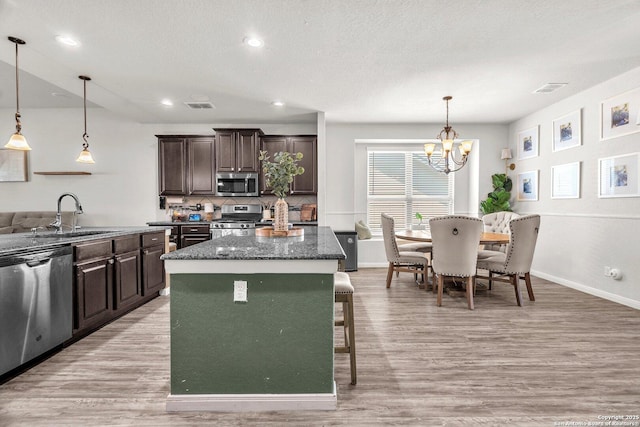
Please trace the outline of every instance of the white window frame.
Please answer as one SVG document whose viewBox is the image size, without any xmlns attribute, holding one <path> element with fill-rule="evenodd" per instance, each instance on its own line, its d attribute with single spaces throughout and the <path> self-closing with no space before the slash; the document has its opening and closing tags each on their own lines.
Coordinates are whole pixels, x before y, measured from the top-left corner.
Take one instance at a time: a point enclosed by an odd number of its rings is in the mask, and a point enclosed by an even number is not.
<svg viewBox="0 0 640 427">
<path fill-rule="evenodd" d="M 379 226 L 380 221 L 379 217 L 371 218 L 369 207 L 371 201 L 379 200 L 382 201 L 388 200 L 401 202 L 405 204 L 403 218 L 396 218 L 396 229 L 408 228 L 419 221 L 414 218 L 412 206 L 426 201 L 445 202 L 448 206 L 448 212 L 442 212 L 430 215 L 429 212 L 420 212 L 424 215 L 423 223 L 428 230 L 428 221 L 429 217 L 437 216 L 443 214 L 452 214 L 454 211 L 454 206 L 455 196 L 454 192 L 455 186 L 454 173 L 448 175 L 448 192 L 447 196 L 438 196 L 416 195 L 412 195 L 413 175 L 413 168 L 412 155 L 415 153 L 423 154 L 423 144 L 429 141 L 422 141 L 418 144 L 379 143 L 368 145 L 364 151 L 365 155 L 366 170 L 364 179 L 365 183 L 365 194 L 366 220 L 371 227 L 373 235 L 381 236 L 382 232 Z M 370 175 L 369 152 L 379 152 L 400 153 L 405 154 L 405 193 L 401 195 L 389 195 L 369 196 L 369 177 Z"/>
</svg>

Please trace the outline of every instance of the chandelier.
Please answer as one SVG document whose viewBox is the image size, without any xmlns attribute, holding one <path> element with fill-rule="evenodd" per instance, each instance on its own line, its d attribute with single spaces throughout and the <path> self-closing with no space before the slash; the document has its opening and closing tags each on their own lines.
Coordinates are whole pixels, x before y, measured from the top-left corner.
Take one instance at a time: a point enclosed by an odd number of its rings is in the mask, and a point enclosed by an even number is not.
<svg viewBox="0 0 640 427">
<path fill-rule="evenodd" d="M 449 124 L 448 120 L 449 108 L 448 104 L 452 97 L 446 96 L 442 98 L 446 103 L 446 123 L 442 131 L 438 134 L 437 138 L 441 142 L 424 144 L 424 150 L 430 166 L 439 172 L 447 174 L 460 170 L 466 163 L 472 147 L 472 141 L 469 140 L 457 142 L 458 134 Z M 442 156 L 437 161 L 433 161 L 432 156 L 436 150 L 437 145 L 439 149 L 438 153 Z"/>
</svg>

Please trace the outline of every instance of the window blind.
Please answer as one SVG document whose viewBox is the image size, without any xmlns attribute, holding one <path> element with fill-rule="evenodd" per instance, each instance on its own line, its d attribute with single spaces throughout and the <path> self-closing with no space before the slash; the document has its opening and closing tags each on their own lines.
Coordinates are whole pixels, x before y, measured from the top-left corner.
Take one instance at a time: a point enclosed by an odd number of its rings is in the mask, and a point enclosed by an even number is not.
<svg viewBox="0 0 640 427">
<path fill-rule="evenodd" d="M 381 235 L 380 214 L 385 213 L 394 217 L 396 229 L 403 230 L 418 222 L 414 215 L 418 212 L 423 216 L 423 223 L 428 228 L 428 219 L 433 217 L 451 214 L 453 210 L 453 194 L 454 174 L 446 175 L 436 171 L 428 165 L 427 157 L 423 152 L 415 151 L 388 151 L 369 149 L 367 153 L 367 220 L 373 233 Z"/>
</svg>

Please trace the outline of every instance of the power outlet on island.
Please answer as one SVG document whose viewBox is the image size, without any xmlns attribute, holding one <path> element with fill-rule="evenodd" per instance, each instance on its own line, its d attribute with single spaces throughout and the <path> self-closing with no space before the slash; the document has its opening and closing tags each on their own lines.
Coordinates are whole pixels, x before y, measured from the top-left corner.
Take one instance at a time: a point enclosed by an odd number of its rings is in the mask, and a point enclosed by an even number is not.
<svg viewBox="0 0 640 427">
<path fill-rule="evenodd" d="M 247 302 L 247 281 L 234 281 L 234 302 Z"/>
</svg>

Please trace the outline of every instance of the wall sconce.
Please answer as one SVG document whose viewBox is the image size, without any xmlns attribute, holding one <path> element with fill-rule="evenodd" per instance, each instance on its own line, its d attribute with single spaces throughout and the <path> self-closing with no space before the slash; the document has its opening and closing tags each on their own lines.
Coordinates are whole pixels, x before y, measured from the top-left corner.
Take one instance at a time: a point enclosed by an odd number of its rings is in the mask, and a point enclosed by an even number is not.
<svg viewBox="0 0 640 427">
<path fill-rule="evenodd" d="M 509 169 L 510 170 L 514 170 L 515 169 L 515 165 L 516 164 L 512 163 L 509 164 L 508 160 L 512 159 L 512 156 L 511 149 L 507 148 L 503 148 L 501 152 L 501 159 L 506 161 L 505 162 L 505 174 L 507 174 Z"/>
</svg>

